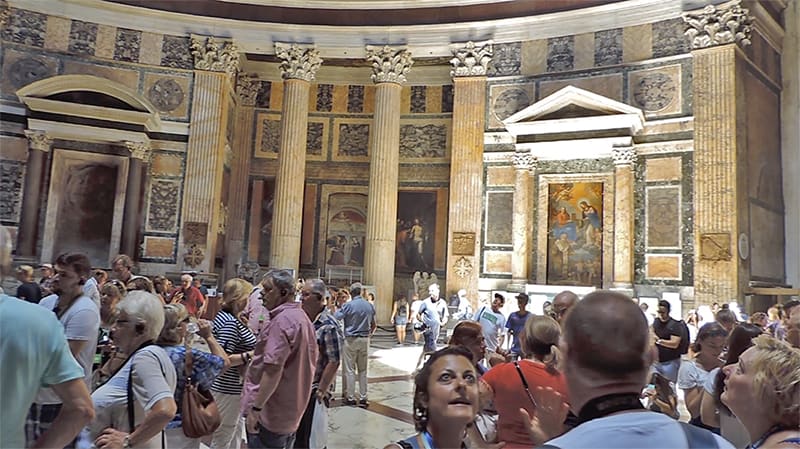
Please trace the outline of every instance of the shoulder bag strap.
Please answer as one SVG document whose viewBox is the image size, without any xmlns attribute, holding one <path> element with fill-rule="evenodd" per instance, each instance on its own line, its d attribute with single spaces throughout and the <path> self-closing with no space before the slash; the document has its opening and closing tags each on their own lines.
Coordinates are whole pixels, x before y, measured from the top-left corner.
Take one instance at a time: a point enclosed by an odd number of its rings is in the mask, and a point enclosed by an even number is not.
<svg viewBox="0 0 800 449">
<path fill-rule="evenodd" d="M 482 306 L 479 310 L 477 315 L 476 316 L 475 321 L 479 322 L 485 310 L 486 306 Z"/>
<path fill-rule="evenodd" d="M 714 434 L 706 430 L 684 422 L 678 422 L 681 426 L 687 440 L 689 449 L 717 449 L 718 447 Z"/>
<path fill-rule="evenodd" d="M 132 380 L 133 364 L 132 360 L 129 369 L 128 381 L 127 386 L 127 409 L 129 429 L 129 433 L 132 433 L 135 429 L 135 412 L 133 391 L 132 384 Z"/>
<path fill-rule="evenodd" d="M 524 376 L 518 361 L 514 361 L 514 365 L 518 373 L 524 388 L 529 399 L 534 407 L 535 408 L 539 407 L 535 400 L 529 389 L 528 384 Z"/>
<path fill-rule="evenodd" d="M 193 362 L 193 358 L 192 349 L 187 342 L 185 345 L 185 355 L 184 372 L 186 379 L 187 385 L 192 382 Z"/>
</svg>

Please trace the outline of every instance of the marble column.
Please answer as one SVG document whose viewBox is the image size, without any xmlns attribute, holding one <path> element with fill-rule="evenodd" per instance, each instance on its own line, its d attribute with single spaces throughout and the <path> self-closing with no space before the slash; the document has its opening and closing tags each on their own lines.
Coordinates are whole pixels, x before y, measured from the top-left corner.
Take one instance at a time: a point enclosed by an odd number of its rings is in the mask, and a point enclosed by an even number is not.
<svg viewBox="0 0 800 449">
<path fill-rule="evenodd" d="M 490 42 L 476 44 L 471 42 L 451 45 L 451 50 L 454 56 L 451 60 L 454 91 L 453 108 L 448 223 L 447 284 L 445 292 L 449 294 L 465 288 L 468 298 L 474 302 L 473 306 L 477 307 L 479 270 L 478 263 L 481 244 L 483 181 L 483 145 L 485 122 L 486 71 L 492 55 L 492 46 Z"/>
<path fill-rule="evenodd" d="M 748 45 L 751 30 L 748 12 L 735 1 L 720 5 L 708 5 L 704 9 L 685 13 L 684 18 L 692 47 L 693 69 L 692 77 L 694 122 L 694 150 L 693 155 L 694 177 L 693 187 L 694 207 L 694 273 L 695 301 L 701 305 L 716 301 L 743 300 L 743 292 L 748 276 L 734 246 L 740 233 L 739 219 L 740 211 L 737 181 L 740 177 L 738 173 L 742 168 L 738 163 L 739 153 L 745 143 L 737 134 L 737 119 L 742 119 L 742 113 L 737 111 L 743 96 L 737 73 L 738 45 Z"/>
<path fill-rule="evenodd" d="M 634 256 L 633 252 L 634 240 L 634 174 L 633 169 L 636 158 L 634 147 L 619 147 L 612 149 L 612 158 L 615 166 L 614 179 L 614 252 L 613 279 L 612 284 L 614 288 L 629 289 L 633 288 L 634 274 Z"/>
<path fill-rule="evenodd" d="M 506 287 L 510 291 L 516 291 L 523 292 L 529 278 L 529 267 L 532 224 L 532 195 L 531 174 L 537 165 L 537 159 L 529 152 L 518 152 L 514 152 L 512 161 L 515 171 L 515 184 L 513 196 L 512 234 L 513 250 L 511 263 L 512 275 L 512 282 Z"/>
<path fill-rule="evenodd" d="M 375 286 L 378 321 L 387 322 L 390 316 L 393 299 L 398 188 L 400 113 L 400 104 L 402 84 L 406 82 L 406 75 L 413 63 L 410 51 L 386 46 L 382 47 L 367 46 L 367 60 L 372 62 L 373 68 L 372 80 L 376 85 L 375 94 L 374 119 L 371 132 L 370 159 L 364 270 L 364 279 L 367 284 Z"/>
<path fill-rule="evenodd" d="M 182 215 L 181 257 L 184 267 L 203 272 L 213 272 L 220 221 L 222 186 L 225 157 L 227 117 L 229 113 L 229 99 L 233 86 L 233 79 L 238 71 L 238 50 L 232 42 L 219 42 L 212 37 L 191 36 L 191 48 L 195 64 L 191 120 L 191 132 L 189 136 L 187 154 Z"/>
<path fill-rule="evenodd" d="M 150 162 L 151 150 L 149 144 L 142 142 L 125 141 L 124 145 L 130 153 L 129 164 L 121 238 L 120 252 L 128 255 L 135 260 L 137 259 L 138 240 L 141 220 L 142 188 L 147 173 L 144 167 Z"/>
<path fill-rule="evenodd" d="M 250 160 L 252 152 L 252 136 L 255 111 L 254 107 L 259 86 L 258 80 L 251 76 L 240 75 L 237 80 L 236 91 L 239 102 L 235 111 L 236 117 L 234 123 L 230 183 L 228 193 L 228 223 L 225 235 L 225 279 L 236 277 L 237 266 L 248 261 L 244 246 L 244 237 L 247 207 Z"/>
<path fill-rule="evenodd" d="M 43 167 L 46 153 L 50 151 L 52 144 L 52 139 L 43 131 L 26 130 L 25 134 L 28 140 L 28 152 L 22 203 L 22 211 L 18 231 L 18 239 L 16 250 L 18 256 L 35 258 L 36 237 L 38 229 L 42 182 L 44 178 L 43 173 Z"/>
<path fill-rule="evenodd" d="M 271 267 L 297 270 L 299 266 L 303 209 L 309 97 L 310 84 L 322 62 L 316 49 L 304 46 L 275 43 L 276 53 L 282 62 L 280 66 L 284 83 L 281 124 L 280 146 L 278 157 L 272 236 L 269 262 Z"/>
</svg>

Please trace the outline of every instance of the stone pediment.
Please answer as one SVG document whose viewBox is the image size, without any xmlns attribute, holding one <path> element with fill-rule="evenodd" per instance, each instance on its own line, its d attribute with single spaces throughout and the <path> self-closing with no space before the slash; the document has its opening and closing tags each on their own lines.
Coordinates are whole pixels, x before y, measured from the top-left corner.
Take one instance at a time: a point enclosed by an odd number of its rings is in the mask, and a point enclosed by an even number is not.
<svg viewBox="0 0 800 449">
<path fill-rule="evenodd" d="M 502 122 L 512 135 L 550 134 L 557 133 L 621 129 L 629 131 L 629 136 L 640 132 L 644 125 L 644 114 L 640 109 L 583 89 L 572 86 L 568 86 L 513 114 Z"/>
</svg>

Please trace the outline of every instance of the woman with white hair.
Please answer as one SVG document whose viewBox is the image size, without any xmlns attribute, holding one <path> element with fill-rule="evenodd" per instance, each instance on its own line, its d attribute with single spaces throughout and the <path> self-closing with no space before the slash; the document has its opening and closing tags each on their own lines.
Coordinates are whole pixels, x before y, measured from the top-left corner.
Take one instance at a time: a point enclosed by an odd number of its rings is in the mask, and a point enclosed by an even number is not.
<svg viewBox="0 0 800 449">
<path fill-rule="evenodd" d="M 122 352 L 130 356 L 109 379 L 92 394 L 96 416 L 90 427 L 90 435 L 98 449 L 135 447 L 152 448 L 166 448 L 163 431 L 176 412 L 177 406 L 173 396 L 177 380 L 175 369 L 164 349 L 154 344 L 164 324 L 164 312 L 160 302 L 153 294 L 143 291 L 132 291 L 118 303 L 119 314 L 111 330 L 111 338 Z"/>
</svg>

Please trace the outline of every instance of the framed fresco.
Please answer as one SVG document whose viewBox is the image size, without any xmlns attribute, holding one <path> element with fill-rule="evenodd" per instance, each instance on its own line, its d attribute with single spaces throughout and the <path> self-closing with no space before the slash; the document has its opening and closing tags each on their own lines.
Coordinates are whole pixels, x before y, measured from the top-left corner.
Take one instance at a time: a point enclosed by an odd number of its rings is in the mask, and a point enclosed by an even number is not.
<svg viewBox="0 0 800 449">
<path fill-rule="evenodd" d="M 395 268 L 397 272 L 433 271 L 434 267 L 435 242 L 436 238 L 437 191 L 399 191 L 398 198 L 397 229 L 395 259 Z"/>
<path fill-rule="evenodd" d="M 356 193 L 334 193 L 328 197 L 328 209 L 325 245 L 325 265 L 329 267 L 364 267 L 364 250 L 366 230 L 366 217 L 367 195 Z"/>
</svg>

